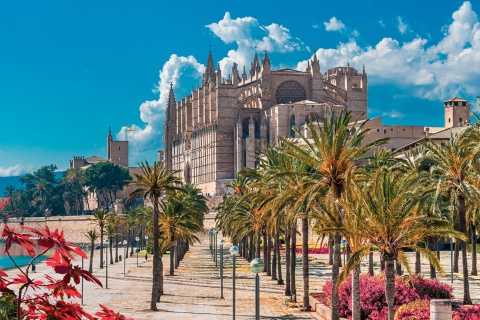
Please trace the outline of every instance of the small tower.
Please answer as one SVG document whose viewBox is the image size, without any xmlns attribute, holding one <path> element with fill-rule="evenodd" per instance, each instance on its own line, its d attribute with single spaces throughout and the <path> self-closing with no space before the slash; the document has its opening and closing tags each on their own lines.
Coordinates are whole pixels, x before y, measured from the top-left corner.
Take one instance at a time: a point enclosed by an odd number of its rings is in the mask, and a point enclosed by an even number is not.
<svg viewBox="0 0 480 320">
<path fill-rule="evenodd" d="M 470 103 L 466 100 L 458 97 L 454 97 L 454 98 L 444 101 L 445 128 L 449 128 L 461 126 L 470 123 Z"/>
<path fill-rule="evenodd" d="M 129 163 L 128 158 L 128 141 L 114 141 L 111 132 L 111 128 L 109 128 L 109 132 L 107 138 L 107 159 L 112 162 L 116 164 L 121 166 L 128 167 Z"/>
<path fill-rule="evenodd" d="M 216 84 L 216 75 L 213 60 L 212 53 L 213 52 L 209 51 L 208 60 L 207 58 L 207 63 L 204 75 L 203 76 L 203 82 L 202 80 L 203 86 L 207 86 L 210 82 L 213 82 L 213 84 Z"/>
</svg>

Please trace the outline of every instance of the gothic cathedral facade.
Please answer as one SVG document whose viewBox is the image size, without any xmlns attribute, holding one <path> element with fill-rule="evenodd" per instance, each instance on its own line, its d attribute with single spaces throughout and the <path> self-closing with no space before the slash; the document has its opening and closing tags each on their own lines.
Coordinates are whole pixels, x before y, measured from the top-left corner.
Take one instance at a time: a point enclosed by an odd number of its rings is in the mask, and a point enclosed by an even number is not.
<svg viewBox="0 0 480 320">
<path fill-rule="evenodd" d="M 231 74 L 224 81 L 219 67 L 215 70 L 213 59 L 210 51 L 201 85 L 180 101 L 176 101 L 172 86 L 170 90 L 164 128 L 164 145 L 163 156 L 168 168 L 177 170 L 185 182 L 196 184 L 207 195 L 222 195 L 228 192 L 226 185 L 236 177 L 236 173 L 246 168 L 254 168 L 256 164 L 255 156 L 267 146 L 282 137 L 295 137 L 294 127 L 299 128 L 308 121 L 314 120 L 339 110 L 351 111 L 354 118 L 361 117 L 367 118 L 367 76 L 364 69 L 360 72 L 350 66 L 332 68 L 321 74 L 319 61 L 315 55 L 308 63 L 305 71 L 286 69 L 272 70 L 268 55 L 265 53 L 262 60 L 255 54 L 249 73 L 244 68 L 241 74 L 234 63 Z"/>
</svg>

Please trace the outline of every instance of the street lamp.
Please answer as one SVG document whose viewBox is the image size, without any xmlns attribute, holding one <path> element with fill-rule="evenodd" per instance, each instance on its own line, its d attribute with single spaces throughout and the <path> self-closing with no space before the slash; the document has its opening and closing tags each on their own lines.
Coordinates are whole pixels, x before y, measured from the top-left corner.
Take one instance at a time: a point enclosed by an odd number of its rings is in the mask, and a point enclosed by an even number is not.
<svg viewBox="0 0 480 320">
<path fill-rule="evenodd" d="M 215 268 L 217 268 L 217 236 L 218 232 L 215 228 L 213 231 L 214 239 L 214 244 L 213 242 L 214 250 L 214 254 Z"/>
<path fill-rule="evenodd" d="M 104 239 L 105 248 L 106 254 L 106 264 L 105 262 L 106 268 L 106 289 L 108 289 L 108 251 L 109 239 L 107 238 L 108 239 Z"/>
<path fill-rule="evenodd" d="M 255 273 L 255 320 L 259 320 L 260 316 L 260 301 L 259 282 L 259 277 L 258 273 L 262 272 L 264 268 L 264 262 L 263 260 L 259 258 L 254 258 L 250 263 L 250 268 L 253 273 Z"/>
<path fill-rule="evenodd" d="M 127 246 L 126 246 L 128 242 L 126 241 L 128 240 L 123 240 L 123 242 L 122 242 L 124 246 L 124 256 L 125 254 L 124 259 L 124 276 L 126 273 L 126 256 L 127 252 L 126 250 Z"/>
<path fill-rule="evenodd" d="M 220 248 L 220 275 L 221 285 L 220 298 L 222 299 L 224 298 L 223 293 L 223 246 L 224 242 L 225 242 L 223 238 L 220 238 L 218 242 L 219 242 Z"/>
<path fill-rule="evenodd" d="M 140 238 L 138 236 L 135 238 L 137 246 L 136 250 L 137 256 L 137 268 L 138 266 L 138 262 L 139 246 L 139 242 Z"/>
<path fill-rule="evenodd" d="M 212 254 L 213 254 L 212 247 L 212 238 L 213 232 L 212 230 L 213 229 L 209 230 L 208 235 L 209 233 L 209 247 Z"/>
<path fill-rule="evenodd" d="M 149 237 L 146 235 L 144 236 L 145 242 L 145 252 L 146 250 L 145 255 L 145 260 L 146 262 L 148 258 L 146 257 L 148 257 L 147 254 L 147 247 L 146 249 L 147 245 L 147 241 Z"/>
<path fill-rule="evenodd" d="M 233 313 L 232 311 L 233 318 L 231 319 L 235 320 L 235 264 L 236 256 L 238 255 L 239 251 L 238 247 L 234 246 L 232 246 L 229 251 L 232 257 L 232 294 L 233 308 Z"/>
</svg>

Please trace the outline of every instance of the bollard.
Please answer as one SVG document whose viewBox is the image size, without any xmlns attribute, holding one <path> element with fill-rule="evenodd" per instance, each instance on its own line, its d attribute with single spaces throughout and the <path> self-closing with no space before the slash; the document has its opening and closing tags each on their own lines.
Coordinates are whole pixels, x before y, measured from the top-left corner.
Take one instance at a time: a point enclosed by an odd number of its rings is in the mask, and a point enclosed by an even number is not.
<svg viewBox="0 0 480 320">
<path fill-rule="evenodd" d="M 450 300 L 446 299 L 432 299 L 430 302 L 430 320 L 451 320 L 452 318 L 452 304 Z"/>
</svg>

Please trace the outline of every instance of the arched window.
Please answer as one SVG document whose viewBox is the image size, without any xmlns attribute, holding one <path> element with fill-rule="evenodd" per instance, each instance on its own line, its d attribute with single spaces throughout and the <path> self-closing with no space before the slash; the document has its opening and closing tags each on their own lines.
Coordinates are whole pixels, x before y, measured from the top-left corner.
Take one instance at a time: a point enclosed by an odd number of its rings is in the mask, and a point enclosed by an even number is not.
<svg viewBox="0 0 480 320">
<path fill-rule="evenodd" d="M 291 80 L 289 80 L 282 83 L 277 87 L 276 92 L 276 100 L 277 104 L 284 104 L 291 103 L 299 101 L 306 100 L 307 98 L 306 92 L 303 86 L 299 82 Z"/>
<path fill-rule="evenodd" d="M 242 138 L 244 139 L 248 137 L 251 133 L 249 131 L 249 125 L 250 117 L 246 118 L 242 121 Z M 260 137 L 260 127 L 258 121 L 255 119 L 253 119 L 254 123 L 254 137 L 257 139 L 261 138 Z"/>
<path fill-rule="evenodd" d="M 292 115 L 290 119 L 290 137 L 294 138 L 295 136 L 295 129 L 294 131 L 295 125 L 295 115 Z"/>
</svg>

